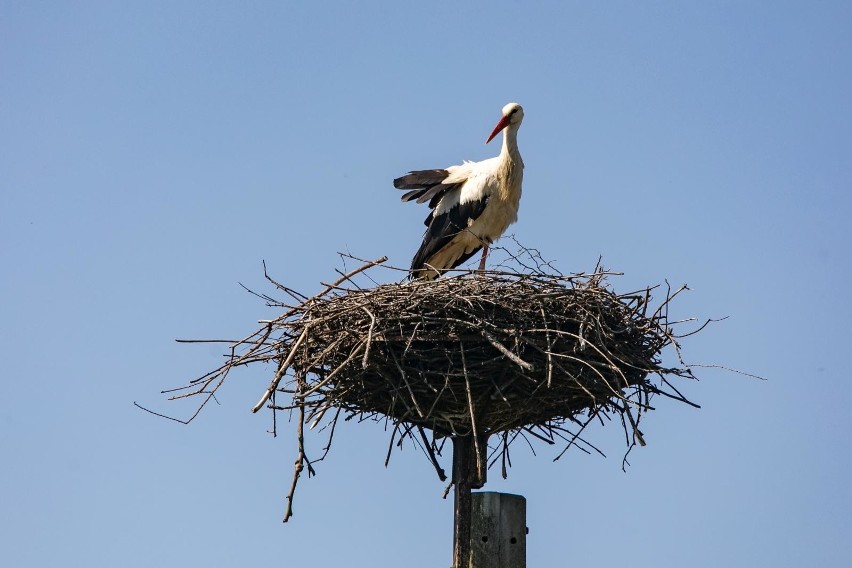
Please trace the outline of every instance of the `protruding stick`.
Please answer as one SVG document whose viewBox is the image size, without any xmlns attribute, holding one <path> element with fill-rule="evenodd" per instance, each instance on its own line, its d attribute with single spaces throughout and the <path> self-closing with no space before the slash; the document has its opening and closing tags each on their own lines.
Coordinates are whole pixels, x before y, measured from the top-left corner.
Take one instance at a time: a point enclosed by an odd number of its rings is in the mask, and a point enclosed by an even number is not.
<svg viewBox="0 0 852 568">
<path fill-rule="evenodd" d="M 297 340 L 293 345 L 286 359 L 283 361 L 269 386 L 261 398 L 252 409 L 252 413 L 258 412 L 276 390 L 281 379 L 286 372 L 293 360 L 299 347 L 307 335 L 310 326 L 306 326 Z"/>
</svg>

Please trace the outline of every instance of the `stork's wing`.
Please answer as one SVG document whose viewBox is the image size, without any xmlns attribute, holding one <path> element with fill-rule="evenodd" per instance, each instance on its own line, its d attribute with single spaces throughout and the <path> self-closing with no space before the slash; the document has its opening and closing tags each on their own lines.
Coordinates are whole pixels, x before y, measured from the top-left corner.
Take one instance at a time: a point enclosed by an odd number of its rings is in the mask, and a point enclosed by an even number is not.
<svg viewBox="0 0 852 568">
<path fill-rule="evenodd" d="M 434 169 L 430 170 L 412 171 L 404 176 L 394 180 L 394 186 L 398 189 L 412 190 L 404 194 L 401 199 L 405 202 L 414 200 L 418 203 L 429 201 L 429 207 L 433 209 L 447 192 L 461 186 L 464 180 L 459 180 L 457 175 L 452 175 L 452 172 L 446 169 Z"/>
<path fill-rule="evenodd" d="M 445 196 L 447 200 L 456 198 L 457 204 L 445 210 L 441 207 L 442 212 L 436 215 L 434 210 L 426 220 L 428 227 L 424 235 L 422 244 L 412 260 L 411 271 L 414 272 L 425 267 L 430 258 L 452 242 L 455 237 L 481 215 L 488 203 L 488 196 L 459 203 L 458 196 L 451 193 Z M 437 269 L 449 269 L 457 267 L 479 251 L 479 247 L 467 253 L 462 255 L 450 266 L 436 266 Z M 456 193 L 462 193 L 459 188 Z"/>
</svg>

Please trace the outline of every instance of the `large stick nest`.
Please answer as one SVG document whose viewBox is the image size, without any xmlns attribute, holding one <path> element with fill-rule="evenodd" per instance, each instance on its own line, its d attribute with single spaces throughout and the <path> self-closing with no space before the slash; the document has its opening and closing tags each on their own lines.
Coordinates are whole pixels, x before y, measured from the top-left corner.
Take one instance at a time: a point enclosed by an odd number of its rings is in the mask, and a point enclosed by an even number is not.
<svg viewBox="0 0 852 568">
<path fill-rule="evenodd" d="M 630 447 L 644 442 L 637 424 L 656 393 L 689 403 L 668 380 L 672 377 L 694 377 L 680 356 L 676 323 L 669 320 L 668 307 L 678 292 L 664 287 L 665 298 L 652 307 L 651 288 L 625 294 L 614 293 L 606 281 L 611 274 L 598 267 L 590 274 L 562 275 L 543 263 L 481 273 L 459 272 L 431 281 L 403 279 L 379 285 L 373 279 L 384 258 L 355 268 L 311 298 L 269 279 L 279 291 L 294 299 L 288 303 L 259 293 L 271 306 L 285 309 L 278 318 L 261 321 L 262 327 L 245 339 L 232 343 L 226 364 L 179 389 L 175 398 L 204 396 L 191 421 L 216 392 L 232 368 L 258 362 L 273 362 L 277 370 L 255 409 L 296 412 L 299 453 L 289 502 L 303 466 L 313 473 L 312 460 L 305 454 L 305 425 L 327 430 L 328 440 L 320 460 L 327 454 L 339 416 L 386 420 L 393 424 L 391 447 L 407 437 L 424 449 L 442 480 L 445 476 L 438 460 L 446 436 L 474 435 L 478 441 L 493 436 L 490 464 L 501 458 L 505 477 L 509 446 L 517 437 L 552 444 L 598 450 L 579 436 L 592 419 L 619 417 Z M 663 349 L 673 346 L 675 366 L 662 366 Z M 285 520 L 293 513 L 289 505 Z"/>
<path fill-rule="evenodd" d="M 440 435 L 498 432 L 564 420 L 601 405 L 630 411 L 624 392 L 654 391 L 647 375 L 669 370 L 659 367 L 659 351 L 673 340 L 658 310 L 648 315 L 645 294 L 618 295 L 603 286 L 603 274 L 569 277 L 491 273 L 486 275 L 461 275 L 437 280 L 384 284 L 371 289 L 336 290 L 303 303 L 295 316 L 281 323 L 286 335 L 278 346 L 280 357 L 288 360 L 294 376 L 290 386 L 297 402 L 319 408 L 331 406 L 358 413 L 379 413 L 395 420 L 425 427 Z"/>
</svg>

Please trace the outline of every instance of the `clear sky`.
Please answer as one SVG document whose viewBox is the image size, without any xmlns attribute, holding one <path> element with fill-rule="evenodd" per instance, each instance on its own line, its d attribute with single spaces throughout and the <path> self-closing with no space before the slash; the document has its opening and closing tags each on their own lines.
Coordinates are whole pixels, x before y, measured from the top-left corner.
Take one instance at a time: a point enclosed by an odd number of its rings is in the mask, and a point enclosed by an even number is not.
<svg viewBox="0 0 852 568">
<path fill-rule="evenodd" d="M 132 401 L 184 417 L 191 410 L 158 394 L 206 371 L 221 361 L 216 347 L 176 345 L 174 338 L 239 338 L 272 313 L 237 283 L 265 291 L 261 261 L 281 282 L 310 295 L 340 267 L 337 250 L 406 265 L 420 241 L 425 207 L 401 203 L 390 180 L 407 171 L 491 157 L 499 146 L 483 144 L 505 102 L 518 101 L 526 108 L 519 139 L 526 166 L 520 220 L 510 231 L 568 272 L 591 270 L 598 258 L 625 275 L 612 282 L 621 291 L 666 281 L 693 289 L 675 305 L 675 316 L 729 317 L 683 343 L 688 361 L 727 365 L 764 376 L 766 382 L 708 368 L 682 389 L 702 410 L 661 399 L 643 424 L 648 446 L 633 452 L 627 473 L 621 471 L 623 436 L 617 423 L 589 434 L 609 458 L 571 452 L 554 464 L 547 449 L 536 458 L 518 445 L 508 481 L 493 472 L 487 489 L 527 496 L 529 566 L 852 566 L 852 468 L 849 281 L 852 276 L 852 2 L 692 2 L 0 2 L 0 453 L 0 554 L 4 566 L 450 566 L 452 505 L 426 459 L 410 446 L 383 467 L 388 434 L 375 424 L 346 424 L 316 478 L 302 480 L 292 522 L 280 523 L 296 451 L 291 428 L 273 440 L 268 415 L 248 412 L 270 379 L 270 367 L 235 374 L 197 421 L 186 427 L 142 413 Z"/>
</svg>

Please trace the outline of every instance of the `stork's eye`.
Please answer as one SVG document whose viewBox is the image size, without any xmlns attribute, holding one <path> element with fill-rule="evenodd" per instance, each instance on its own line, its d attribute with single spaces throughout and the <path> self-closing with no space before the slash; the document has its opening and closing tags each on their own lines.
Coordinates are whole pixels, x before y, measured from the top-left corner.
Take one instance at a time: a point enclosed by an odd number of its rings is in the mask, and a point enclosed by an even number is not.
<svg viewBox="0 0 852 568">
<path fill-rule="evenodd" d="M 516 107 L 512 109 L 509 114 L 511 115 L 516 113 L 518 109 L 517 107 Z"/>
</svg>

